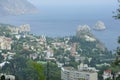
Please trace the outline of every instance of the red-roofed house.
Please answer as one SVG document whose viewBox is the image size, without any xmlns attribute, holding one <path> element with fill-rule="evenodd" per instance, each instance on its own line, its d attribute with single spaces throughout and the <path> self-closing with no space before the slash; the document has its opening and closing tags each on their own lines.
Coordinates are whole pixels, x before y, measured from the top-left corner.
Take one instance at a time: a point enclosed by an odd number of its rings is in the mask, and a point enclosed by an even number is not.
<svg viewBox="0 0 120 80">
<path fill-rule="evenodd" d="M 112 79 L 113 75 L 110 73 L 113 71 L 109 70 L 105 70 L 103 74 L 103 80 L 107 79 L 108 78 Z"/>
</svg>

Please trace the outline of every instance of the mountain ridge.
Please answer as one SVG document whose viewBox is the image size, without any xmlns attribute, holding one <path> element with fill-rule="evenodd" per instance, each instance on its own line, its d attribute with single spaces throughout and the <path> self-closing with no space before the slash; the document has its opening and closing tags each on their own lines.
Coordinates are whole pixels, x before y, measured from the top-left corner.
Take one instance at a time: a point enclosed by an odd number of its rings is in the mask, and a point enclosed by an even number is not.
<svg viewBox="0 0 120 80">
<path fill-rule="evenodd" d="M 15 15 L 28 14 L 36 13 L 37 11 L 36 7 L 33 5 L 27 0 L 0 0 L 0 14 L 1 16 L 10 15 Z"/>
</svg>

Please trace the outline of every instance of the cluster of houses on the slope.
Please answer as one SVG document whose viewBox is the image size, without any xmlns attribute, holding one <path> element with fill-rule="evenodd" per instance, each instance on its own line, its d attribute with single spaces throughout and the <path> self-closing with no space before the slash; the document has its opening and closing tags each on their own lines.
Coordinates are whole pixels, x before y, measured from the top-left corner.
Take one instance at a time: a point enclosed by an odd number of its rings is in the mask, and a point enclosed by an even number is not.
<svg viewBox="0 0 120 80">
<path fill-rule="evenodd" d="M 70 51 L 70 55 L 75 56 L 78 54 L 76 50 L 77 43 L 74 43 L 70 45 L 68 45 L 69 38 L 68 38 L 64 41 L 59 42 L 59 41 L 52 42 L 52 43 L 48 45 L 46 41 L 46 37 L 42 35 L 40 38 L 36 38 L 35 40 L 37 44 L 37 46 L 34 46 L 26 44 L 25 43 L 24 47 L 30 48 L 34 51 L 36 51 L 35 47 L 39 47 L 39 51 L 43 52 L 43 54 L 40 54 L 46 59 L 55 57 L 54 56 L 54 50 L 53 49 L 59 50 L 59 48 L 63 48 L 65 52 L 66 51 Z M 35 58 L 38 58 L 36 57 L 35 56 L 34 54 L 34 57 Z M 32 39 L 31 42 L 32 44 Z M 31 57 L 33 56 L 32 54 Z M 33 41 L 34 43 L 34 40 Z M 62 56 L 62 53 L 61 54 Z"/>
<path fill-rule="evenodd" d="M 65 51 L 70 51 L 70 55 L 75 57 L 75 60 L 76 62 L 81 61 L 81 62 L 85 60 L 86 58 L 87 57 L 80 56 L 76 50 L 77 46 L 77 43 L 73 43 L 69 45 L 68 43 L 70 39 L 71 38 L 65 38 L 65 40 L 63 41 L 57 41 L 53 42 L 49 45 L 47 44 L 46 37 L 44 36 L 39 37 L 41 38 L 35 38 L 32 36 L 28 36 L 31 37 L 30 43 L 31 41 L 31 43 L 35 41 L 36 41 L 37 45 L 37 46 L 32 45 L 24 43 L 23 44 L 23 48 L 26 49 L 30 49 L 34 51 L 36 51 L 37 52 L 36 53 L 31 53 L 29 56 L 29 58 L 33 59 L 33 60 L 38 58 L 39 56 L 39 59 L 43 56 L 44 59 L 53 59 L 57 60 L 54 57 L 54 52 L 53 48 L 57 49 L 62 48 L 64 48 Z M 61 67 L 65 64 L 69 64 L 70 59 L 69 56 L 65 56 L 66 60 L 67 59 L 65 63 L 61 63 L 58 61 L 57 63 L 59 68 L 60 66 L 61 68 L 61 79 L 64 80 L 82 80 L 80 79 L 87 80 L 98 80 L 98 70 L 97 70 L 93 67 L 88 67 L 88 65 L 86 64 L 81 63 L 78 67 L 78 69 L 74 69 L 73 67 Z M 30 25 L 26 24 L 27 25 L 23 25 L 19 27 L 9 27 L 10 31 L 11 29 L 12 34 L 16 34 L 16 38 L 18 39 L 22 36 L 18 34 L 24 32 L 26 32 L 24 33 L 30 32 Z M 11 50 L 12 39 L 10 38 L 8 38 L 4 36 L 0 36 L 0 49 L 3 50 Z M 0 63 L 0 67 L 2 68 L 6 63 L 8 64 L 10 63 L 5 60 L 7 59 L 12 59 L 12 55 L 13 56 L 17 53 L 12 52 L 2 53 L 1 51 L 1 54 L 4 58 L 5 62 Z M 112 75 L 110 70 L 107 70 L 103 72 L 103 78 L 104 80 L 108 78 L 111 78 L 112 80 L 113 75 Z M 15 77 L 12 75 L 8 75 L 4 74 L 6 79 L 11 80 L 15 80 Z M 39 50 L 42 52 L 44 52 L 41 55 L 37 53 Z M 86 36 L 86 39 L 93 40 L 94 42 L 94 39 L 90 39 L 90 37 Z M 88 58 L 89 63 L 92 59 L 93 58 Z M 38 51 L 38 49 L 36 50 L 35 46 L 36 48 L 38 45 L 39 49 Z M 2 74 L 0 74 L 0 77 L 4 75 Z M 106 64 L 104 65 L 108 65 L 110 64 Z"/>
<path fill-rule="evenodd" d="M 2 51 L 1 55 L 1 57 L 2 55 L 4 60 L 8 60 L 13 59 L 13 55 L 14 56 L 17 54 L 13 52 L 9 52 L 9 50 L 7 53 L 3 53 Z"/>
<path fill-rule="evenodd" d="M 17 53 L 12 52 L 11 50 L 11 46 L 13 42 L 12 38 L 9 38 L 4 36 L 0 36 L 0 54 L 3 58 L 4 60 L 8 59 L 12 59 L 12 57 Z M 7 50 L 7 52 L 1 51 L 3 50 Z"/>
<path fill-rule="evenodd" d="M 10 38 L 8 38 L 4 36 L 0 36 L 0 49 L 5 50 L 11 50 L 12 39 Z"/>
</svg>

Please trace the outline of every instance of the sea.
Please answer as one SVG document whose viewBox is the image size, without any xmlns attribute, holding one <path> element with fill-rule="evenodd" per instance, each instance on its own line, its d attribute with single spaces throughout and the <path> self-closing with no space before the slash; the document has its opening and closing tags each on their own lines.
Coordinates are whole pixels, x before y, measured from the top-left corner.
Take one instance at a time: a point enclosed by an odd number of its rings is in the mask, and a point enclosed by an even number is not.
<svg viewBox="0 0 120 80">
<path fill-rule="evenodd" d="M 0 19 L 0 23 L 2 23 L 14 25 L 18 26 L 18 27 L 23 24 L 30 24 L 31 28 L 31 33 L 35 34 L 36 35 L 43 35 L 51 37 L 59 37 L 72 36 L 76 34 L 76 30 L 79 25 L 86 25 L 90 26 L 91 30 L 91 31 L 96 37 L 98 39 L 110 50 L 114 52 L 114 51 L 118 45 L 119 46 L 117 42 L 118 38 L 119 35 L 120 37 L 120 20 L 116 20 L 111 16 L 113 16 L 112 11 L 108 9 L 108 11 L 104 10 L 101 11 L 105 13 L 100 13 L 97 9 L 93 10 L 97 12 L 85 11 L 81 8 L 74 8 L 70 7 L 72 8 L 57 8 L 59 9 L 53 8 L 48 8 L 40 9 L 38 13 L 34 14 L 21 15 L 15 16 L 1 16 Z M 106 30 L 102 31 L 97 31 L 93 30 L 93 28 L 97 21 L 101 21 L 104 22 L 105 26 L 106 26 Z M 111 14 L 108 14 L 109 13 Z"/>
</svg>

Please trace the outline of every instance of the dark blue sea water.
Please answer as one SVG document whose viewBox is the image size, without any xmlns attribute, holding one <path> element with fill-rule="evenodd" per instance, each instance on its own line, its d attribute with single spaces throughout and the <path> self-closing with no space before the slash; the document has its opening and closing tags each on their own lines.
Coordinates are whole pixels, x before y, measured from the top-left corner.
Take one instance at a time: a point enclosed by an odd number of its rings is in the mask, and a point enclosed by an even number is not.
<svg viewBox="0 0 120 80">
<path fill-rule="evenodd" d="M 0 23 L 5 23 L 14 25 L 19 26 L 23 24 L 30 24 L 31 26 L 31 33 L 33 33 L 39 35 L 44 35 L 52 37 L 59 37 L 66 36 L 75 35 L 78 25 L 82 25 L 86 24 L 90 26 L 92 28 L 98 20 L 100 20 L 104 22 L 107 28 L 105 31 L 96 31 L 92 30 L 92 32 L 98 39 L 106 45 L 108 49 L 113 51 L 117 46 L 118 46 L 117 41 L 118 36 L 120 36 L 120 21 L 113 18 L 112 17 L 112 11 L 108 9 L 106 10 L 108 11 L 95 9 L 94 10 L 93 12 L 89 11 L 85 11 L 80 8 L 73 8 L 57 9 L 53 8 L 51 9 L 45 8 L 41 10 L 40 13 L 36 14 L 27 15 L 13 16 L 4 16 L 0 17 Z M 101 11 L 105 11 L 104 13 L 100 13 Z M 94 12 L 95 10 L 95 14 Z M 111 14 L 108 14 L 109 13 Z"/>
</svg>

